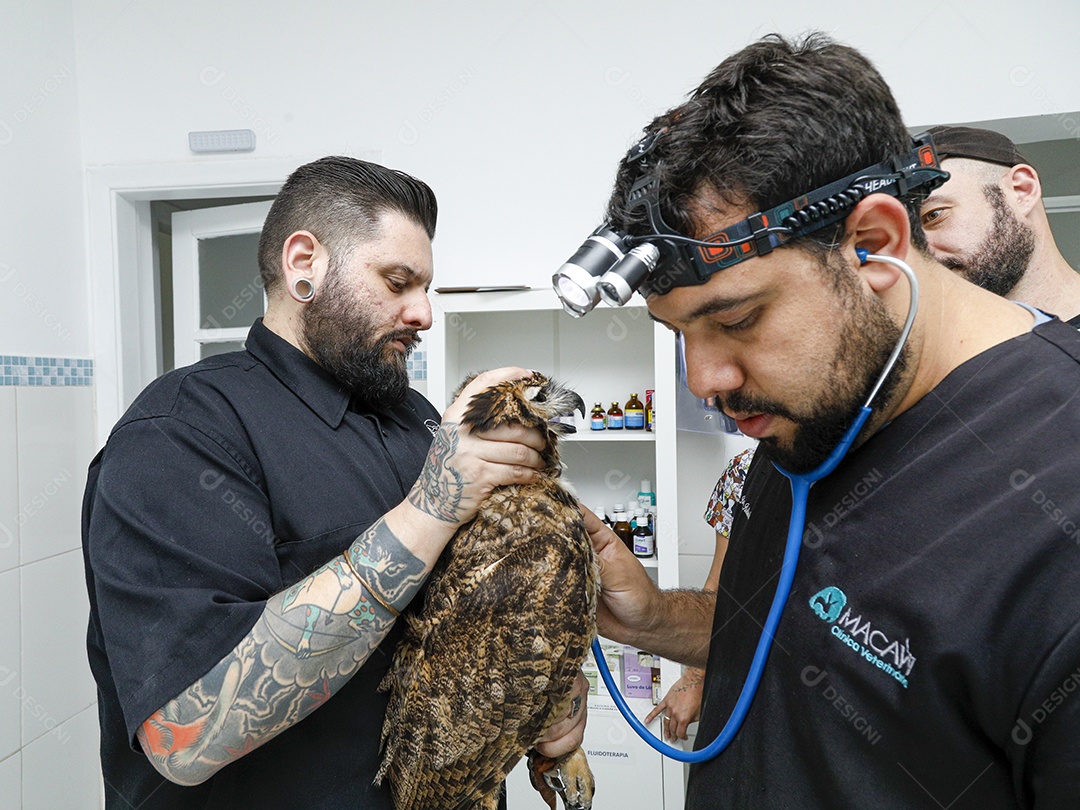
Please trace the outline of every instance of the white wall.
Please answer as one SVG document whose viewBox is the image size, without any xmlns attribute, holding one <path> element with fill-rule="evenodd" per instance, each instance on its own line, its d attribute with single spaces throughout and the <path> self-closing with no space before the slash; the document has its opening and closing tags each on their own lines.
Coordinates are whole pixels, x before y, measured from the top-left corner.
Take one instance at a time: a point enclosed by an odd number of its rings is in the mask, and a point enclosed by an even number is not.
<svg viewBox="0 0 1080 810">
<path fill-rule="evenodd" d="M 89 347 L 83 223 L 84 206 L 77 95 L 77 67 L 70 0 L 24 3 L 17 0 L 0 0 L 0 66 L 4 80 L 0 84 L 0 271 L 0 355 L 87 356 Z"/>
<path fill-rule="evenodd" d="M 664 5 L 626 0 L 434 3 L 256 1 L 175 3 L 168 0 L 75 0 L 83 145 L 87 164 L 221 160 L 190 155 L 185 138 L 188 130 L 252 128 L 260 144 L 251 158 L 295 157 L 297 163 L 327 153 L 381 151 L 383 162 L 414 173 L 433 184 L 443 212 L 436 246 L 437 284 L 490 283 L 508 278 L 540 286 L 599 220 L 615 165 L 644 123 L 676 102 L 727 54 L 765 32 L 822 28 L 870 53 L 893 86 L 911 123 L 989 119 L 1080 109 L 1080 55 L 1073 42 L 1080 25 L 1080 5 L 1067 0 L 1034 0 L 1020 13 L 1006 0 L 947 0 L 938 4 L 887 5 L 879 12 L 864 3 L 780 0 L 767 5 L 695 1 Z"/>
<path fill-rule="evenodd" d="M 80 548 L 79 510 L 86 468 L 93 451 L 93 388 L 82 385 L 49 385 L 68 361 L 89 358 L 83 167 L 79 131 L 77 62 L 71 1 L 59 0 L 30 3 L 0 0 L 0 190 L 0 458 L 0 807 L 33 810 L 98 807 L 100 782 L 95 694 L 84 647 L 87 601 Z"/>
</svg>

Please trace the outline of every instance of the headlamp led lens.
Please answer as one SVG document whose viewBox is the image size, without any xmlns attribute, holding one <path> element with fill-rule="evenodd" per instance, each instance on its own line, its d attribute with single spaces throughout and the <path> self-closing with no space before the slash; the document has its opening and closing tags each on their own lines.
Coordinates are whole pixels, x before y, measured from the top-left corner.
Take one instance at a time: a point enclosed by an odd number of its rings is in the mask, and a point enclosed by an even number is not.
<svg viewBox="0 0 1080 810">
<path fill-rule="evenodd" d="M 643 243 L 636 246 L 601 278 L 598 287 L 600 298 L 609 306 L 620 306 L 625 305 L 654 269 L 659 261 L 660 249 L 652 243 Z"/>
<path fill-rule="evenodd" d="M 597 287 L 597 279 L 575 266 L 565 265 L 553 278 L 557 293 L 566 311 L 575 317 L 579 317 L 590 311 L 600 299 Z"/>
</svg>

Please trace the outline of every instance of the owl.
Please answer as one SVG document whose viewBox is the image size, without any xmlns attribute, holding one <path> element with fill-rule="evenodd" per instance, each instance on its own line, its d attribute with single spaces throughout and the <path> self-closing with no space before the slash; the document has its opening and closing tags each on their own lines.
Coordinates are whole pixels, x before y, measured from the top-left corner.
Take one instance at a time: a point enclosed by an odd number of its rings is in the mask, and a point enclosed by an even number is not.
<svg viewBox="0 0 1080 810">
<path fill-rule="evenodd" d="M 572 687 L 594 636 L 599 568 L 575 498 L 561 484 L 558 437 L 575 429 L 554 419 L 585 411 L 581 397 L 535 372 L 531 377 L 500 383 L 476 395 L 461 422 L 483 430 L 514 422 L 539 430 L 545 438 L 544 467 L 536 483 L 499 487 L 486 498 L 473 520 L 459 528 L 432 572 L 421 607 L 415 604 L 404 614 L 406 626 L 391 669 L 381 687 L 391 691 L 382 733 L 383 758 L 376 782 L 388 777 L 397 810 L 496 810 L 503 778 L 528 752 L 533 784 L 554 809 L 554 785 L 569 808 L 591 808 L 593 778 L 580 748 L 553 764 L 531 750 L 549 727 L 569 713 Z M 538 774 L 550 768 L 546 780 Z"/>
</svg>

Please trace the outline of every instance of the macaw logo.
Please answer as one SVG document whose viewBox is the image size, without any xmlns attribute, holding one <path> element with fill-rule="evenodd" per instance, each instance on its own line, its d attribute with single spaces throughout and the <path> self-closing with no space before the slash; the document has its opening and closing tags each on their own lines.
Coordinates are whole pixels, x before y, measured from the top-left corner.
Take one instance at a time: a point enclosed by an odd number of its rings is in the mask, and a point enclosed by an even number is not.
<svg viewBox="0 0 1080 810">
<path fill-rule="evenodd" d="M 891 639 L 887 633 L 873 626 L 870 619 L 855 613 L 848 605 L 848 599 L 845 593 L 837 587 L 829 586 L 815 594 L 809 601 L 809 605 L 818 617 L 831 625 L 829 633 L 868 662 L 895 679 L 906 689 L 917 657 L 912 653 L 909 638 Z"/>
<path fill-rule="evenodd" d="M 830 623 L 835 622 L 840 615 L 847 603 L 847 598 L 843 591 L 838 588 L 831 586 L 820 591 L 810 599 L 809 604 L 816 614 L 823 620 Z"/>
</svg>

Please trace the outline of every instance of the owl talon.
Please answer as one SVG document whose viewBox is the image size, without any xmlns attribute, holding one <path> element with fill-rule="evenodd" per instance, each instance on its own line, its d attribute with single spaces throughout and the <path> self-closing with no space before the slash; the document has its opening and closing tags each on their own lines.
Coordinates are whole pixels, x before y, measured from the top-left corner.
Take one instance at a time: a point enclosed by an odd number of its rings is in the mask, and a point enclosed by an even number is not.
<svg viewBox="0 0 1080 810">
<path fill-rule="evenodd" d="M 565 810 L 591 810 L 595 785 L 593 775 L 588 765 L 584 752 L 579 747 L 562 759 L 550 770 L 543 773 L 544 781 L 562 797 Z"/>
</svg>

